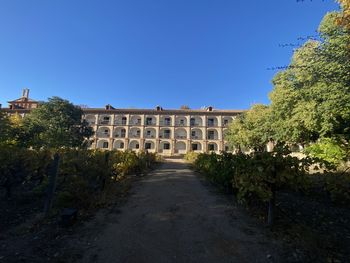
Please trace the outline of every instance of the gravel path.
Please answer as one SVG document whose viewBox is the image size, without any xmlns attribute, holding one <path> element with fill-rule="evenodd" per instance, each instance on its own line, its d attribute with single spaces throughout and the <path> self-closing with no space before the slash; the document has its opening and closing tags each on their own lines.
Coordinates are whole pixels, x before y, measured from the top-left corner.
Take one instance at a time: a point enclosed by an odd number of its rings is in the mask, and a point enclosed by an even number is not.
<svg viewBox="0 0 350 263">
<path fill-rule="evenodd" d="M 281 250 L 281 244 L 268 236 L 266 231 L 225 197 L 215 192 L 214 188 L 203 183 L 184 163 L 176 162 L 166 162 L 150 175 L 135 183 L 126 203 L 120 207 L 118 213 L 109 216 L 99 227 L 99 233 L 92 243 L 92 247 L 87 252 L 82 260 L 84 262 L 177 262 L 284 262 L 278 257 Z"/>
</svg>

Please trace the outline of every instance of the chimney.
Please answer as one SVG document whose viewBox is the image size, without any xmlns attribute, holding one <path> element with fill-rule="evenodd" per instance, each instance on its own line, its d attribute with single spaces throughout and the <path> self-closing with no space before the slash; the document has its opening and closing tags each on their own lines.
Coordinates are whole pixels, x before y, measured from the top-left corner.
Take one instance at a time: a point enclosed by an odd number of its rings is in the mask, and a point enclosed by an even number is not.
<svg viewBox="0 0 350 263">
<path fill-rule="evenodd" d="M 28 100 L 29 96 L 29 90 L 30 89 L 26 88 L 24 90 L 23 88 L 22 96 L 23 98 L 27 98 Z"/>
<path fill-rule="evenodd" d="M 107 110 L 111 110 L 115 109 L 112 105 L 108 104 L 105 106 L 106 111 Z"/>
</svg>

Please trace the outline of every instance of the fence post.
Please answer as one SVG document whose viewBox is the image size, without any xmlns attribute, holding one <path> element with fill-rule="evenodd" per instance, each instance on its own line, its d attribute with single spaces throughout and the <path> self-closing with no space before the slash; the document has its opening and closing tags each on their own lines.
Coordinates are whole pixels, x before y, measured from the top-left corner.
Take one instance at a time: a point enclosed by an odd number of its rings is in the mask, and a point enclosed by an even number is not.
<svg viewBox="0 0 350 263">
<path fill-rule="evenodd" d="M 45 202 L 44 211 L 45 215 L 49 215 L 48 214 L 51 208 L 55 190 L 56 186 L 57 176 L 58 176 L 58 172 L 60 157 L 58 153 L 55 153 L 54 156 L 53 160 L 50 166 L 49 173 L 48 178 L 49 176 L 49 180 L 47 190 L 47 194 Z"/>
</svg>

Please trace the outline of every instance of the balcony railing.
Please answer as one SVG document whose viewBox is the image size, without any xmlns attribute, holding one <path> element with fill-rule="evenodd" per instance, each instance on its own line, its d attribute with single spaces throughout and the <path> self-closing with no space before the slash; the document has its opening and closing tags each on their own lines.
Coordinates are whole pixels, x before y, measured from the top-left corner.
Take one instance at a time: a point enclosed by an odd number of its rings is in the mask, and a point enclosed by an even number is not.
<svg viewBox="0 0 350 263">
<path fill-rule="evenodd" d="M 130 134 L 130 138 L 140 138 L 140 135 L 138 134 Z"/>
<path fill-rule="evenodd" d="M 200 139 L 201 141 L 202 137 L 203 136 L 191 136 L 191 139 Z"/>
<path fill-rule="evenodd" d="M 210 140 L 218 140 L 218 137 L 216 136 L 207 136 L 207 139 Z"/>
<path fill-rule="evenodd" d="M 179 139 L 186 139 L 187 137 L 188 136 L 180 135 L 176 135 L 176 138 Z"/>
<path fill-rule="evenodd" d="M 170 139 L 171 135 L 170 137 L 170 134 L 165 134 L 158 136 L 161 138 Z"/>
<path fill-rule="evenodd" d="M 124 138 L 127 136 L 124 134 L 115 134 L 115 137 L 118 138 Z"/>
<path fill-rule="evenodd" d="M 145 135 L 145 138 L 155 138 L 155 135 Z"/>
<path fill-rule="evenodd" d="M 200 126 L 200 123 L 198 123 L 194 122 L 196 123 L 191 123 L 191 126 Z"/>
</svg>

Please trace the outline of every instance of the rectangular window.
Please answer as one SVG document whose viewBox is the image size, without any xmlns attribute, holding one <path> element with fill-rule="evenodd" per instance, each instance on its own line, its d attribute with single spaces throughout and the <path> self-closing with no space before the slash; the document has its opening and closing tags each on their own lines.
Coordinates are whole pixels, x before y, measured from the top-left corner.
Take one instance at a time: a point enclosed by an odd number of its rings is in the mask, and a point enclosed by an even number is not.
<svg viewBox="0 0 350 263">
<path fill-rule="evenodd" d="M 122 117 L 122 125 L 126 125 L 127 119 L 126 117 Z"/>
<path fill-rule="evenodd" d="M 211 140 L 215 139 L 214 135 L 214 131 L 208 131 L 208 139 L 213 139 Z"/>
<path fill-rule="evenodd" d="M 195 118 L 191 118 L 190 121 L 190 125 L 193 126 L 195 125 Z"/>
<path fill-rule="evenodd" d="M 164 124 L 167 125 L 171 125 L 171 119 L 168 117 L 167 116 L 164 120 Z"/>
<path fill-rule="evenodd" d="M 214 119 L 213 118 L 209 118 L 208 121 L 208 126 L 214 126 Z"/>
<path fill-rule="evenodd" d="M 163 148 L 163 149 L 168 150 L 170 149 L 170 144 L 168 143 L 164 143 Z"/>
<path fill-rule="evenodd" d="M 192 151 L 197 151 L 198 149 L 198 144 L 192 144 Z"/>
<path fill-rule="evenodd" d="M 170 130 L 164 130 L 164 138 L 170 138 Z"/>
<path fill-rule="evenodd" d="M 139 145 L 138 142 L 135 146 L 136 149 L 139 149 Z"/>
<path fill-rule="evenodd" d="M 103 148 L 108 148 L 108 142 L 103 142 Z"/>
<path fill-rule="evenodd" d="M 210 151 L 214 151 L 215 149 L 214 144 L 209 144 L 208 147 L 209 152 Z"/>
<path fill-rule="evenodd" d="M 196 132 L 194 131 L 192 131 L 191 134 L 192 137 L 195 137 L 196 136 Z"/>
<path fill-rule="evenodd" d="M 151 145 L 153 144 L 149 143 L 145 143 L 145 149 L 151 149 Z"/>
</svg>

